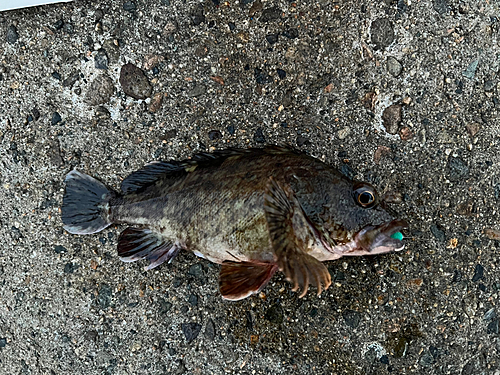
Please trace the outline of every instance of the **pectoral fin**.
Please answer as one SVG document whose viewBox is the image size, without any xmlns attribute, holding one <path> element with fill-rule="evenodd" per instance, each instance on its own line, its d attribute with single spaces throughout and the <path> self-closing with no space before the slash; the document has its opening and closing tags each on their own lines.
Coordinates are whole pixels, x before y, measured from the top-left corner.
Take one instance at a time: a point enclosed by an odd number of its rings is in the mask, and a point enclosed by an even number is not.
<svg viewBox="0 0 500 375">
<path fill-rule="evenodd" d="M 305 245 L 299 241 L 294 229 L 294 219 L 294 215 L 302 215 L 299 219 L 295 221 L 308 225 L 304 214 L 297 200 L 292 192 L 287 193 L 277 182 L 272 179 L 265 198 L 265 211 L 270 235 L 279 268 L 294 285 L 293 291 L 297 291 L 300 287 L 302 290 L 300 297 L 304 297 L 307 292 L 309 284 L 315 285 L 318 290 L 318 296 L 321 292 L 323 283 L 325 290 L 331 285 L 331 277 L 326 267 L 318 260 L 306 252 Z"/>
<path fill-rule="evenodd" d="M 144 258 L 150 262 L 149 266 L 145 266 L 145 270 L 150 270 L 165 262 L 169 263 L 179 252 L 180 248 L 171 242 L 163 238 L 160 234 L 147 229 L 133 228 L 131 227 L 124 230 L 120 235 L 118 241 L 118 254 L 121 260 L 125 262 L 133 262 Z"/>
<path fill-rule="evenodd" d="M 224 262 L 221 267 L 219 281 L 220 291 L 224 299 L 236 301 L 243 299 L 262 290 L 267 284 L 279 267 L 275 264 L 256 264 L 248 262 Z"/>
</svg>

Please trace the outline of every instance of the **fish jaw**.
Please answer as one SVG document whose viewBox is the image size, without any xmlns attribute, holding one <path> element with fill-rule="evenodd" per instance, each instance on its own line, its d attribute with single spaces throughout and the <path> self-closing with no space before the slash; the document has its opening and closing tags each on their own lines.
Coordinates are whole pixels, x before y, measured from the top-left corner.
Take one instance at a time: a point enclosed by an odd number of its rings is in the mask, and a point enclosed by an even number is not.
<svg viewBox="0 0 500 375">
<path fill-rule="evenodd" d="M 404 242 L 391 236 L 408 226 L 405 220 L 393 220 L 378 226 L 368 226 L 359 231 L 350 242 L 342 245 L 336 246 L 330 249 L 331 255 L 328 260 L 332 260 L 337 259 L 343 256 L 354 256 L 377 255 L 392 252 L 402 251 L 404 248 Z"/>
</svg>

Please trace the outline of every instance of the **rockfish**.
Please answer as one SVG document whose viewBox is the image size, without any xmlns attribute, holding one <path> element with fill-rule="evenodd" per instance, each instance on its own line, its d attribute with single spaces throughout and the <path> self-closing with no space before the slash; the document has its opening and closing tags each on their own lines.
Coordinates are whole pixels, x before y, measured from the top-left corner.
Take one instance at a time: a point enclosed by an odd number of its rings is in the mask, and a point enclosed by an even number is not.
<svg viewBox="0 0 500 375">
<path fill-rule="evenodd" d="M 405 221 L 395 219 L 383 208 L 376 191 L 370 184 L 349 179 L 332 167 L 301 152 L 285 147 L 269 146 L 264 148 L 219 150 L 212 153 L 200 153 L 185 161 L 152 162 L 123 180 L 120 192 L 113 191 L 97 180 L 74 169 L 65 178 L 66 185 L 62 207 L 62 221 L 66 230 L 74 234 L 90 234 L 98 232 L 112 224 L 126 224 L 130 226 L 120 234 L 118 241 L 118 255 L 122 261 L 130 262 L 142 259 L 149 261 L 148 270 L 166 262 L 171 262 L 181 249 L 192 251 L 196 255 L 221 265 L 219 284 L 222 297 L 229 300 L 240 300 L 263 289 L 278 269 L 294 284 L 294 292 L 301 288 L 301 297 L 305 295 L 310 283 L 316 287 L 319 294 L 331 284 L 330 273 L 322 262 L 349 256 L 376 255 L 404 249 L 400 230 L 407 226 Z"/>
</svg>

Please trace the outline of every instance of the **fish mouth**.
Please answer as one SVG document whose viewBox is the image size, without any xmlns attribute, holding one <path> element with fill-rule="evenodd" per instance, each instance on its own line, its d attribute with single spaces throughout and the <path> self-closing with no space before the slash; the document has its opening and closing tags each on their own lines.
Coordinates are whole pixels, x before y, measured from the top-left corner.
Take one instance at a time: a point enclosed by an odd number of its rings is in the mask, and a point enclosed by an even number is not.
<svg viewBox="0 0 500 375">
<path fill-rule="evenodd" d="M 396 234 L 409 226 L 405 220 L 396 219 L 378 226 L 368 226 L 364 228 L 356 234 L 353 241 L 355 246 L 351 254 L 347 253 L 344 255 L 374 255 L 386 253 L 394 251 L 402 251 L 405 245 L 402 240 L 392 237 Z M 365 254 L 359 254 L 359 252 L 363 252 Z"/>
</svg>

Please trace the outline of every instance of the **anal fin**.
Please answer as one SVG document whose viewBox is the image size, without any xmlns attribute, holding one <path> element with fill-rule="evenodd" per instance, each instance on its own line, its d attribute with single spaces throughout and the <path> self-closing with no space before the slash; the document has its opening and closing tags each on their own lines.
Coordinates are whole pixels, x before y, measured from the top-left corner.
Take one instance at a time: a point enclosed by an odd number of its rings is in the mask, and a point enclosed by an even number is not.
<svg viewBox="0 0 500 375">
<path fill-rule="evenodd" d="M 151 263 L 144 270 L 150 270 L 165 262 L 169 263 L 180 251 L 180 247 L 167 240 L 157 233 L 148 229 L 133 228 L 129 227 L 120 234 L 118 241 L 118 254 L 121 260 L 125 262 L 132 262 L 143 259 L 147 260 Z"/>
<path fill-rule="evenodd" d="M 277 258 L 277 264 L 288 280 L 294 284 L 293 291 L 297 291 L 299 287 L 303 290 L 299 297 L 304 297 L 308 290 L 309 284 L 315 285 L 318 291 L 318 295 L 322 293 L 322 284 L 325 290 L 331 285 L 331 276 L 327 268 L 318 260 L 309 254 L 304 247 L 305 244 L 299 241 L 293 221 L 301 223 L 301 227 L 298 230 L 313 232 L 314 228 L 308 228 L 308 221 L 293 192 L 286 192 L 275 180 L 271 179 L 270 184 L 267 192 L 264 205 L 267 223 L 274 251 Z"/>
<path fill-rule="evenodd" d="M 267 284 L 279 267 L 275 264 L 257 264 L 249 262 L 223 262 L 220 272 L 219 281 L 220 291 L 224 299 L 235 301 L 243 299 L 262 290 Z"/>
</svg>

